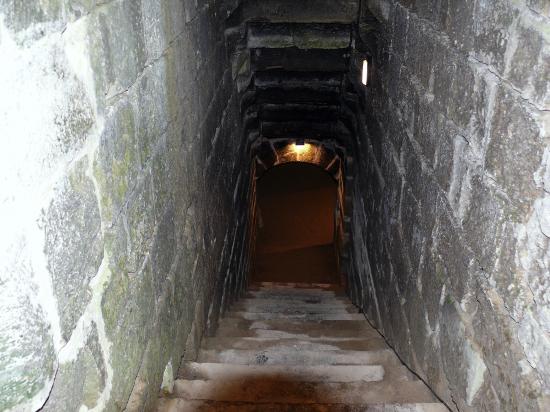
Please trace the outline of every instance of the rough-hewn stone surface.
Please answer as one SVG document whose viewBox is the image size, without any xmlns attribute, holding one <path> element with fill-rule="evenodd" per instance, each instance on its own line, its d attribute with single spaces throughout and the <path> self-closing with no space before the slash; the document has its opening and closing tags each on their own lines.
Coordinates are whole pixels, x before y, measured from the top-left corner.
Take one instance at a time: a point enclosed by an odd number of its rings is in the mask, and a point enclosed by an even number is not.
<svg viewBox="0 0 550 412">
<path fill-rule="evenodd" d="M 550 245 L 548 235 L 549 197 L 549 95 L 550 45 L 548 8 L 540 2 L 476 1 L 437 2 L 368 0 L 364 5 L 378 20 L 377 46 L 372 57 L 373 79 L 365 93 L 367 130 L 354 184 L 353 243 L 350 274 L 354 296 L 408 364 L 433 387 L 451 408 L 458 410 L 543 410 L 550 394 L 550 316 L 549 283 Z"/>
<path fill-rule="evenodd" d="M 247 207 L 251 195 L 247 144 L 256 139 L 318 139 L 341 148 L 346 171 L 342 243 L 348 242 L 342 261 L 347 269 L 349 292 L 405 360 L 455 410 L 543 410 L 550 397 L 549 285 L 550 249 L 550 114 L 550 8 L 545 0 L 454 1 L 374 0 L 290 0 L 106 0 L 0 0 L 0 136 L 4 139 L 0 153 L 0 410 L 151 410 L 161 387 L 168 391 L 182 356 L 192 357 L 204 332 L 214 332 L 219 316 L 244 287 L 247 268 Z M 370 55 L 369 87 L 363 88 L 355 77 L 364 52 Z"/>
<path fill-rule="evenodd" d="M 214 328 L 219 315 L 242 289 L 247 260 L 246 251 L 248 166 L 241 141 L 239 108 L 224 37 L 224 20 L 235 5 L 220 1 L 8 1 L 0 1 L 0 51 L 3 63 L 0 72 L 0 133 L 7 145 L 0 155 L 2 186 L 0 197 L 0 248 L 2 297 L 0 303 L 0 410 L 78 411 L 92 409 L 114 411 L 152 409 L 163 379 L 169 382 L 184 355 L 192 353 L 208 323 Z"/>
</svg>

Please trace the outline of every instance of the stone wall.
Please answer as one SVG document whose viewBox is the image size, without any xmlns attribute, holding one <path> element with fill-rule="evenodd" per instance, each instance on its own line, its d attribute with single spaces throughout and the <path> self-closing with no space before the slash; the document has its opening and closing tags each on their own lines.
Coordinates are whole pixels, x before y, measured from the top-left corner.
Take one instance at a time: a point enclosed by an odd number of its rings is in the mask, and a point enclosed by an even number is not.
<svg viewBox="0 0 550 412">
<path fill-rule="evenodd" d="M 227 12 L 221 2 L 131 0 L 95 1 L 22 1 L 0 0 L 0 133 L 3 148 L 0 152 L 0 262 L 0 410 L 27 411 L 44 407 L 43 411 L 150 409 L 161 385 L 168 389 L 183 355 L 191 357 L 205 328 L 214 328 L 220 312 L 242 287 L 247 258 L 245 245 L 248 168 L 241 143 L 238 99 L 234 90 L 223 30 Z"/>
<path fill-rule="evenodd" d="M 550 30 L 550 8 L 547 1 L 394 1 L 372 0 L 363 2 L 363 12 L 373 14 L 379 24 L 361 20 L 361 31 L 376 31 L 370 84 L 365 90 L 367 133 L 357 142 L 360 150 L 354 187 L 353 234 L 350 277 L 356 287 L 354 297 L 408 365 L 429 384 L 453 410 L 530 411 L 547 409 L 550 392 L 550 242 Z"/>
</svg>

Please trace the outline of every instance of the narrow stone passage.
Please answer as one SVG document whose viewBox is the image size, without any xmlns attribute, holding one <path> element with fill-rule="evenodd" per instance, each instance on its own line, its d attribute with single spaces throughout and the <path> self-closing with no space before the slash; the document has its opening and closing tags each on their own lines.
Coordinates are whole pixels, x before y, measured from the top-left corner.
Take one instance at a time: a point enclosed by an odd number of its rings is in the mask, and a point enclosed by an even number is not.
<svg viewBox="0 0 550 412">
<path fill-rule="evenodd" d="M 339 287 L 333 284 L 313 284 L 255 283 L 242 300 L 233 305 L 222 321 L 215 337 L 207 338 L 203 343 L 196 361 L 183 362 L 171 395 L 160 399 L 158 412 L 225 411 L 332 411 L 336 412 L 359 411 L 443 412 L 448 409 L 436 400 L 428 388 L 402 365 L 395 353 L 389 348 L 376 330 L 372 328 Z"/>
<path fill-rule="evenodd" d="M 335 212 L 337 192 L 337 184 L 333 177 L 320 167 L 302 162 L 293 162 L 274 167 L 257 181 L 257 229 L 254 265 L 249 277 L 255 282 L 293 282 L 316 283 L 338 283 L 335 243 Z"/>
<path fill-rule="evenodd" d="M 453 412 L 549 412 L 550 403 L 550 0 L 0 0 L 0 325 L 0 412 L 149 412 L 157 410 L 160 392 L 163 408 L 252 410 L 403 411 L 442 410 L 421 381 Z M 291 175 L 271 197 L 263 186 L 278 170 L 314 169 L 330 182 L 330 192 L 310 174 Z M 255 282 L 307 282 L 297 290 Z M 418 381 L 401 368 L 385 344 L 389 345 Z M 324 283 L 341 285 L 341 289 L 315 287 Z"/>
</svg>

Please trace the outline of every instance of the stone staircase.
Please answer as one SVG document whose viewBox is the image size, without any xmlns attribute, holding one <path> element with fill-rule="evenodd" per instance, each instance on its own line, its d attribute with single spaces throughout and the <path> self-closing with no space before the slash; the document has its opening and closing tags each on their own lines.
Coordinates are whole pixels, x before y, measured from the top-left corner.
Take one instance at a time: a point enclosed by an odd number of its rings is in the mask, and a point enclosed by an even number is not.
<svg viewBox="0 0 550 412">
<path fill-rule="evenodd" d="M 196 362 L 186 362 L 180 369 L 172 394 L 159 399 L 159 412 L 223 411 L 247 412 L 252 411 L 295 411 L 442 412 L 448 409 L 436 400 L 428 388 L 404 367 L 395 354 L 341 291 L 332 285 L 290 284 L 259 283 L 253 286 L 245 297 L 234 305 L 221 322 L 215 337 L 205 339 Z"/>
</svg>

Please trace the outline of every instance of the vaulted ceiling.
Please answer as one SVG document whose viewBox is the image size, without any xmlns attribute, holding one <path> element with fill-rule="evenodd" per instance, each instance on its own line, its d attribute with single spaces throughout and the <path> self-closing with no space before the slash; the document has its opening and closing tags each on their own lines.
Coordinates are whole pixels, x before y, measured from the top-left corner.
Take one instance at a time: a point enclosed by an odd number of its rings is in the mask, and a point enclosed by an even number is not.
<svg viewBox="0 0 550 412">
<path fill-rule="evenodd" d="M 227 18 L 226 38 L 231 52 L 233 75 L 241 95 L 241 105 L 245 134 L 249 140 L 296 139 L 310 139 L 320 141 L 331 141 L 343 146 L 351 146 L 351 136 L 358 131 L 357 116 L 364 88 L 359 83 L 360 78 L 359 67 L 363 57 L 357 46 L 361 41 L 357 33 L 357 22 L 359 14 L 359 0 L 342 0 L 310 1 L 269 0 L 265 1 L 244 1 Z"/>
</svg>

